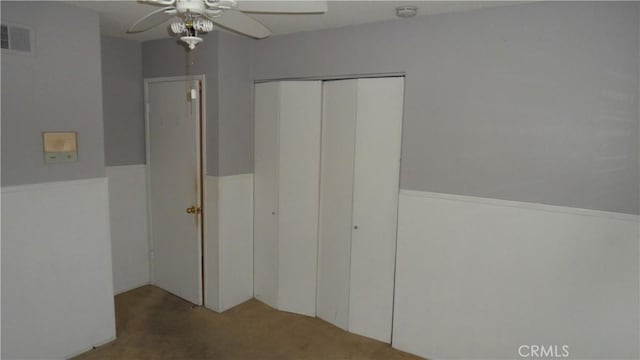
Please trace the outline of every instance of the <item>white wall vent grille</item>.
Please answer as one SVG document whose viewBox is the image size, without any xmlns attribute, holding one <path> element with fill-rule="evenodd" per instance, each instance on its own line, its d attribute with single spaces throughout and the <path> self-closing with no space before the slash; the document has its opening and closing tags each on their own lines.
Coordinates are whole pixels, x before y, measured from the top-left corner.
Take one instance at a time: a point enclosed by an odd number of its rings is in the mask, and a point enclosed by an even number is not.
<svg viewBox="0 0 640 360">
<path fill-rule="evenodd" d="M 2 24 L 0 27 L 1 31 L 0 38 L 0 47 L 4 50 L 8 50 L 23 53 L 32 53 L 32 30 L 25 27 L 12 25 L 8 24 Z"/>
</svg>

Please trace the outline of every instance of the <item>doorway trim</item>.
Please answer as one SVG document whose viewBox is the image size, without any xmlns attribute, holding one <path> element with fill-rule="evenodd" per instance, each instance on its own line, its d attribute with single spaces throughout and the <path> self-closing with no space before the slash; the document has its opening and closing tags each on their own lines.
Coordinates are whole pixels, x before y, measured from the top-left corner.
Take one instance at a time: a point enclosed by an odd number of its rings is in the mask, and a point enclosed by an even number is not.
<svg viewBox="0 0 640 360">
<path fill-rule="evenodd" d="M 203 306 L 205 301 L 205 250 L 204 246 L 205 242 L 206 216 L 206 202 L 207 196 L 205 183 L 207 171 L 206 152 L 206 118 L 206 78 L 205 74 L 195 75 L 143 78 L 145 135 L 146 187 L 147 227 L 148 256 L 149 258 L 149 283 L 153 284 L 153 255 L 154 247 L 152 233 L 152 211 L 150 193 L 151 186 L 150 169 L 151 165 L 150 154 L 150 143 L 149 108 L 148 95 L 149 85 L 153 83 L 177 81 L 199 81 L 200 85 L 198 96 L 200 96 L 200 105 L 198 109 L 198 115 L 197 125 L 199 129 L 199 136 L 197 136 L 197 145 L 199 149 L 197 162 L 200 169 L 198 189 L 198 195 L 201 210 L 199 227 L 200 239 L 198 248 L 200 281 L 200 304 L 197 305 Z"/>
</svg>

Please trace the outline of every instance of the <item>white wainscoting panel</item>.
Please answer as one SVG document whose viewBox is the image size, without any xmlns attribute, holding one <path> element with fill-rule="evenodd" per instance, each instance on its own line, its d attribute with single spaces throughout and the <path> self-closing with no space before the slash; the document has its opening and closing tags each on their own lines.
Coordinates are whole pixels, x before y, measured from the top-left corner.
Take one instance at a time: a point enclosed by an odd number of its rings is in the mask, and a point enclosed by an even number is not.
<svg viewBox="0 0 640 360">
<path fill-rule="evenodd" d="M 106 167 L 106 174 L 109 181 L 109 201 L 111 225 L 112 253 L 114 286 L 114 290 L 116 294 L 150 283 L 148 224 L 146 188 L 146 165 L 129 165 Z"/>
<path fill-rule="evenodd" d="M 639 318 L 639 232 L 638 216 L 524 203 L 402 190 L 400 197 L 393 340 L 393 347 L 432 359 L 457 358 L 519 358 L 518 347 L 523 344 L 552 345 L 569 345 L 570 358 L 638 358 Z"/>
<path fill-rule="evenodd" d="M 49 359 L 70 357 L 115 338 L 115 324 L 107 178 L 90 179 L 8 187 L 2 189 L 2 359 Z"/>
<path fill-rule="evenodd" d="M 204 301 L 205 307 L 218 312 L 220 311 L 219 290 L 219 269 L 218 232 L 219 228 L 218 219 L 219 218 L 218 207 L 219 192 L 218 185 L 218 177 L 214 176 L 205 176 L 205 202 L 204 206 L 205 234 L 205 244 L 204 248 L 205 264 L 205 273 L 204 277 L 205 285 L 205 297 Z"/>
<path fill-rule="evenodd" d="M 218 177 L 219 192 L 218 205 L 218 215 L 219 273 L 220 311 L 224 311 L 250 299 L 253 297 L 253 174 L 239 174 L 241 175 L 224 176 Z"/>
</svg>

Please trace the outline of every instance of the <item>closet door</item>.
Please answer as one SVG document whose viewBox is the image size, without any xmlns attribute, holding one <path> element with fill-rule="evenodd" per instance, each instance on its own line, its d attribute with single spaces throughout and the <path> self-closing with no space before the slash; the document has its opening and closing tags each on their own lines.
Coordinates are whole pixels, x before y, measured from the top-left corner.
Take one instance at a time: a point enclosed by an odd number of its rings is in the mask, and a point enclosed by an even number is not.
<svg viewBox="0 0 640 360">
<path fill-rule="evenodd" d="M 273 307 L 277 307 L 278 271 L 278 223 L 277 219 L 278 185 L 277 181 L 279 148 L 278 142 L 280 102 L 279 83 L 255 84 L 255 103 L 254 190 L 254 293 L 256 298 Z"/>
<path fill-rule="evenodd" d="M 278 217 L 278 309 L 315 317 L 316 303 L 317 245 L 319 176 L 321 116 L 321 81 L 288 81 L 280 83 L 280 103 L 278 197 L 279 212 Z"/>
<path fill-rule="evenodd" d="M 399 171 L 401 151 L 401 131 L 403 104 L 404 78 L 373 78 L 358 80 L 357 91 L 357 105 L 353 207 L 353 227 L 351 245 L 350 293 L 349 302 L 349 330 L 362 335 L 387 342 L 391 341 L 397 220 L 397 207 L 399 188 Z"/>
<path fill-rule="evenodd" d="M 349 305 L 349 283 L 351 248 L 353 189 L 355 130 L 357 99 L 357 80 L 324 81 L 323 88 L 323 103 L 320 192 L 317 297 L 317 316 L 343 329 L 348 331 Z"/>
</svg>

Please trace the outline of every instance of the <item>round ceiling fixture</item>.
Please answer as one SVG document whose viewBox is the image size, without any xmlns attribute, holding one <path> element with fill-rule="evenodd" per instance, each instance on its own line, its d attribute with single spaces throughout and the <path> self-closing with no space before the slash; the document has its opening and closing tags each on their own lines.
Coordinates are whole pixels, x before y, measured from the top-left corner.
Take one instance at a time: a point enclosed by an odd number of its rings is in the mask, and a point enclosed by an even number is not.
<svg viewBox="0 0 640 360">
<path fill-rule="evenodd" d="M 186 43 L 189 49 L 191 50 L 195 49 L 196 46 L 203 41 L 203 39 L 199 37 L 195 36 L 183 36 L 179 38 L 182 42 Z"/>
<path fill-rule="evenodd" d="M 396 7 L 396 15 L 401 18 L 407 18 L 414 17 L 417 13 L 418 7 L 416 6 L 398 6 L 400 7 Z"/>
</svg>

